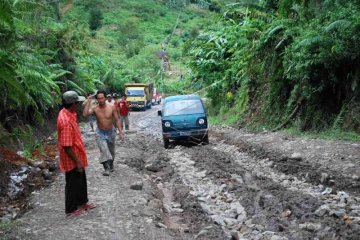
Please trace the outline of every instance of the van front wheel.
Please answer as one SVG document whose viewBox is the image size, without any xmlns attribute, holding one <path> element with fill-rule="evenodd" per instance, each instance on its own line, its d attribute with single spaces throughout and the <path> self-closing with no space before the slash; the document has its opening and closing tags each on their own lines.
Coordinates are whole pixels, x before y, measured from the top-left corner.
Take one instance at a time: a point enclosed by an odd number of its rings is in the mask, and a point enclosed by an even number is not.
<svg viewBox="0 0 360 240">
<path fill-rule="evenodd" d="M 169 147 L 169 145 L 170 143 L 168 139 L 163 139 L 165 149 L 168 149 Z"/>
<path fill-rule="evenodd" d="M 208 134 L 206 134 L 203 139 L 202 142 L 205 144 L 209 144 L 209 138 Z"/>
</svg>

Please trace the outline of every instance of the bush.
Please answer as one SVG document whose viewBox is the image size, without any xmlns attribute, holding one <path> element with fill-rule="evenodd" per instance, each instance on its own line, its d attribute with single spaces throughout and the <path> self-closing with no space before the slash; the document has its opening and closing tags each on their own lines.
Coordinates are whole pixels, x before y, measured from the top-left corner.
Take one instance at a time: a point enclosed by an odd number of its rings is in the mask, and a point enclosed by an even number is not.
<svg viewBox="0 0 360 240">
<path fill-rule="evenodd" d="M 89 26 L 90 30 L 94 31 L 98 29 L 102 26 L 102 18 L 103 20 L 102 12 L 98 9 L 91 9 L 90 12 L 89 22 Z"/>
</svg>

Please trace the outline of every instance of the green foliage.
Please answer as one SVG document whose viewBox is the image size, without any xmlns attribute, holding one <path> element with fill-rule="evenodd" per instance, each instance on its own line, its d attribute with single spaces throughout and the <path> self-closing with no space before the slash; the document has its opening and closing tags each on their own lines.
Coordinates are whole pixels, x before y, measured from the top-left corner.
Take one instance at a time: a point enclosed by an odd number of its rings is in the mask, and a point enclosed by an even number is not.
<svg viewBox="0 0 360 240">
<path fill-rule="evenodd" d="M 0 145 L 4 145 L 4 144 L 8 143 L 8 141 L 11 136 L 9 132 L 0 125 Z"/>
<path fill-rule="evenodd" d="M 18 141 L 18 142 L 22 147 L 24 154 L 25 158 L 30 158 L 32 157 L 32 153 L 41 146 L 41 142 L 35 137 L 33 128 L 29 125 L 25 125 L 24 127 L 17 127 L 13 129 L 12 133 L 12 137 L 13 139 Z"/>
<path fill-rule="evenodd" d="M 39 16 L 47 17 L 47 12 L 49 9 L 38 3 L 31 1 L 27 1 L 22 4 L 11 4 L 8 0 L 0 2 L 2 10 L 0 14 L 0 31 L 3 35 L 0 44 L 0 69 L 2 73 L 0 79 L 0 88 L 2 91 L 0 113 L 2 120 L 6 120 L 9 115 L 18 112 L 20 113 L 31 109 L 36 112 L 31 116 L 37 116 L 39 112 L 43 113 L 54 106 L 58 103 L 58 98 L 54 97 L 59 93 L 59 88 L 53 80 L 64 75 L 60 65 L 48 62 L 55 53 L 55 49 L 51 50 L 46 47 L 47 43 L 38 28 L 42 28 L 46 22 L 34 18 L 30 13 L 30 11 L 38 12 Z"/>
<path fill-rule="evenodd" d="M 103 17 L 102 13 L 100 9 L 91 9 L 90 12 L 89 22 L 89 26 L 90 30 L 94 31 L 98 29 L 102 26 L 102 22 Z"/>
<path fill-rule="evenodd" d="M 18 222 L 17 222 L 13 220 L 9 221 L 5 221 L 0 223 L 0 231 L 4 233 L 5 233 L 12 230 L 17 228 L 18 226 Z"/>
<path fill-rule="evenodd" d="M 84 13 L 88 12 L 92 8 L 102 9 L 103 16 L 102 27 L 95 32 L 89 42 L 89 47 L 86 54 L 92 54 L 101 59 L 105 66 L 105 72 L 113 68 L 113 78 L 104 85 L 99 87 L 108 89 L 111 91 L 121 91 L 125 82 L 138 82 L 156 81 L 160 80 L 161 58 L 157 55 L 164 47 L 170 58 L 171 70 L 176 73 L 172 75 L 163 74 L 163 82 L 172 81 L 175 75 L 179 76 L 180 69 L 177 67 L 182 65 L 187 59 L 183 57 L 181 49 L 187 39 L 196 36 L 199 32 L 202 25 L 207 25 L 211 24 L 212 19 L 206 17 L 212 13 L 189 5 L 189 1 L 162 1 L 146 0 L 132 1 L 128 0 L 122 1 L 106 1 L 98 2 L 92 6 L 89 6 L 90 1 L 85 0 L 75 1 L 73 8 L 64 16 L 64 20 L 69 24 L 79 22 L 87 25 L 88 19 Z M 79 62 L 82 58 L 82 56 L 77 55 L 75 60 L 77 64 L 74 74 L 78 75 Z M 83 68 L 84 64 L 81 64 L 81 76 L 92 76 Z M 101 80 L 100 75 L 92 78 Z M 182 22 L 186 19 L 186 25 Z M 200 2 L 195 5 L 200 6 Z M 171 4 L 176 4 L 172 7 L 171 8 Z"/>
<path fill-rule="evenodd" d="M 166 0 L 166 4 L 168 7 L 177 9 L 182 8 L 186 6 L 187 2 L 186 0 Z"/>
<path fill-rule="evenodd" d="M 85 28 L 85 24 L 72 23 L 64 24 L 58 21 L 52 5 L 33 0 L 23 1 L 15 1 L 5 0 L 0 3 L 1 10 L 0 15 L 0 69 L 1 73 L 0 80 L 0 89 L 3 93 L 0 98 L 0 120 L 9 127 L 17 125 L 16 119 L 43 124 L 43 117 L 60 104 L 60 93 L 69 89 L 73 89 L 83 93 L 93 90 L 99 82 L 90 75 L 85 74 L 79 66 L 76 58 L 86 54 L 87 46 L 88 32 Z"/>
<path fill-rule="evenodd" d="M 328 128 L 339 129 L 359 129 L 359 124 L 354 120 L 352 125 L 350 119 L 354 119 L 354 110 L 350 113 L 348 105 L 354 105 L 354 99 L 359 97 L 359 70 L 360 50 L 358 42 L 360 37 L 359 14 L 360 10 L 355 1 L 340 2 L 336 1 L 327 1 L 323 2 L 295 0 L 291 1 L 242 1 L 238 3 L 229 5 L 219 23 L 200 35 L 187 46 L 187 53 L 191 57 L 190 66 L 193 72 L 192 84 L 207 89 L 207 96 L 213 100 L 215 114 L 227 115 L 227 111 L 233 111 L 233 108 L 244 114 L 239 114 L 240 122 L 246 122 L 252 125 L 256 123 L 260 125 L 267 124 L 275 127 L 287 119 L 292 112 L 302 104 L 295 121 L 300 130 L 324 130 Z M 218 108 L 219 102 L 223 105 L 231 105 L 226 108 Z M 302 98 L 306 99 L 301 103 L 297 102 Z M 246 85 L 247 91 L 243 91 Z M 239 102 L 245 102 L 245 106 Z"/>
</svg>

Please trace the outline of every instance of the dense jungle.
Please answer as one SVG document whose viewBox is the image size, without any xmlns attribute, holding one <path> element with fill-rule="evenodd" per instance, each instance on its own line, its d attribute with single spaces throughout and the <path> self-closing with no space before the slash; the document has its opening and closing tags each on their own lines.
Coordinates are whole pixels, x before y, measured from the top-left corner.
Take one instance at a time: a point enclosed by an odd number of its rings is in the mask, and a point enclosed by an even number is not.
<svg viewBox="0 0 360 240">
<path fill-rule="evenodd" d="M 1 140 L 14 134 L 14 128 L 25 133 L 29 131 L 25 124 L 43 126 L 47 118 L 57 112 L 60 103 L 60 93 L 68 89 L 74 89 L 83 95 L 101 88 L 113 92 L 121 92 L 125 82 L 155 82 L 160 90 L 169 95 L 177 93 L 196 93 L 209 99 L 210 109 L 214 124 L 224 122 L 231 125 L 246 126 L 259 130 L 271 130 L 285 127 L 293 132 L 328 133 L 324 135 L 351 138 L 355 138 L 359 130 L 358 84 L 359 80 L 359 1 L 321 1 L 290 0 L 268 1 L 212 1 L 208 0 L 150 1 L 18 1 L 3 0 L 1 4 L 0 28 L 1 32 L 1 86 L 2 90 L 0 119 L 2 127 Z M 162 63 L 165 55 L 168 62 Z"/>
</svg>

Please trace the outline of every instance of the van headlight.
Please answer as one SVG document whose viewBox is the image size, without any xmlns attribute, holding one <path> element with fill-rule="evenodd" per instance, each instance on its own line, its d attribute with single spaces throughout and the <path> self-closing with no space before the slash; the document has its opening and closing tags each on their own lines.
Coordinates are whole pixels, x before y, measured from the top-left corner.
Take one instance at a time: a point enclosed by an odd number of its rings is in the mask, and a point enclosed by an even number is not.
<svg viewBox="0 0 360 240">
<path fill-rule="evenodd" d="M 202 117 L 201 120 L 200 118 L 198 122 L 201 126 L 202 125 L 206 122 L 205 121 Z"/>
<path fill-rule="evenodd" d="M 164 124 L 165 127 L 170 127 L 171 125 L 172 124 L 168 121 L 164 122 Z"/>
</svg>

